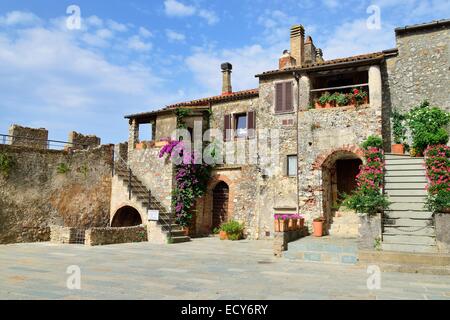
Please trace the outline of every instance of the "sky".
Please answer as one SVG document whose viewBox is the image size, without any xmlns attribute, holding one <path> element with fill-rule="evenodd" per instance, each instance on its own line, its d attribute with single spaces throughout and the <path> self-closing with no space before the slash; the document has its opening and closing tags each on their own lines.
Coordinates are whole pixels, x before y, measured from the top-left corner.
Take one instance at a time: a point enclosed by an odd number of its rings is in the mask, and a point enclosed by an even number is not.
<svg viewBox="0 0 450 320">
<path fill-rule="evenodd" d="M 128 123 L 124 115 L 158 109 L 172 103 L 219 94 L 221 90 L 220 64 L 227 61 L 233 64 L 232 82 L 234 91 L 256 88 L 258 84 L 255 74 L 277 68 L 278 60 L 284 49 L 289 49 L 289 28 L 294 24 L 303 24 L 307 35 L 311 35 L 316 46 L 323 49 L 325 59 L 330 59 L 377 51 L 395 47 L 394 28 L 450 17 L 450 0 L 353 0 L 349 1 L 327 0 L 150 0 L 70 0 L 0 0 L 0 133 L 6 133 L 12 123 L 49 130 L 49 138 L 66 141 L 71 130 L 102 137 L 102 143 L 115 143 L 127 141 Z M 368 21 L 374 27 L 368 28 Z"/>
</svg>

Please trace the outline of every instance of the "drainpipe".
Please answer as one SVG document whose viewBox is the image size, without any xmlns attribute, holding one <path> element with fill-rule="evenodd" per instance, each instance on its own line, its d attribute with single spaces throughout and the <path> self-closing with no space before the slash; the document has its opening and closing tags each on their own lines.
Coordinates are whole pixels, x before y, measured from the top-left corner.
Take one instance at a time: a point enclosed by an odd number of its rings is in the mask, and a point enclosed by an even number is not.
<svg viewBox="0 0 450 320">
<path fill-rule="evenodd" d="M 296 133 L 297 155 L 297 170 L 296 179 L 297 193 L 296 197 L 297 203 L 297 214 L 300 214 L 300 205 L 299 196 L 300 192 L 299 175 L 298 173 L 299 159 L 300 150 L 299 145 L 299 119 L 298 119 L 300 108 L 300 87 L 299 83 L 300 77 L 299 73 L 293 71 L 293 75 L 296 81 L 297 87 L 297 102 L 296 123 Z"/>
</svg>

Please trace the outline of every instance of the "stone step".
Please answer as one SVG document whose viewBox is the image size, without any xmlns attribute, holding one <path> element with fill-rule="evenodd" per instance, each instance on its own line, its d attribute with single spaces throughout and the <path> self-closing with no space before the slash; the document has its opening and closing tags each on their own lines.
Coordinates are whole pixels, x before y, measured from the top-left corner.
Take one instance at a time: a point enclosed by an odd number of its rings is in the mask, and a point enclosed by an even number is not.
<svg viewBox="0 0 450 320">
<path fill-rule="evenodd" d="M 433 217 L 433 213 L 429 211 L 411 211 L 413 210 L 402 211 L 396 210 L 398 211 L 385 211 L 383 215 L 387 218 L 396 219 L 400 218 L 417 219 L 430 219 Z"/>
<path fill-rule="evenodd" d="M 416 189 L 425 190 L 427 183 L 425 182 L 385 182 L 385 190 L 412 189 Z"/>
<path fill-rule="evenodd" d="M 423 158 L 404 158 L 400 157 L 398 158 L 390 158 L 385 160 L 386 165 L 422 165 L 425 163 Z"/>
<path fill-rule="evenodd" d="M 385 159 L 388 160 L 396 160 L 413 159 L 421 159 L 423 161 L 424 158 L 422 157 L 411 157 L 411 156 L 406 154 L 402 155 L 394 154 L 390 153 L 386 153 L 385 155 Z"/>
<path fill-rule="evenodd" d="M 182 243 L 191 241 L 191 238 L 188 236 L 175 236 L 177 237 L 172 237 L 171 239 L 171 243 L 174 244 L 178 243 Z"/>
<path fill-rule="evenodd" d="M 391 163 L 386 163 L 385 168 L 386 171 L 425 171 L 425 166 L 423 162 L 419 164 L 398 164 L 390 162 Z"/>
<path fill-rule="evenodd" d="M 181 226 L 177 224 L 172 224 L 172 231 L 181 231 L 183 230 Z M 168 231 L 169 229 L 169 225 L 165 223 L 161 223 L 161 222 L 160 220 L 161 228 L 164 231 Z"/>
<path fill-rule="evenodd" d="M 433 224 L 433 220 L 431 219 L 412 219 L 408 218 L 402 219 L 404 218 L 394 219 L 390 218 L 387 218 L 383 219 L 383 225 L 386 226 L 407 227 L 421 227 L 432 226 Z"/>
<path fill-rule="evenodd" d="M 426 175 L 422 175 L 420 176 L 385 176 L 385 183 L 427 183 Z"/>
<path fill-rule="evenodd" d="M 383 234 L 386 235 L 404 235 L 425 236 L 429 236 L 434 237 L 435 235 L 435 231 L 434 227 L 431 226 L 423 228 L 421 226 L 420 228 L 416 227 L 392 227 L 386 226 L 385 225 Z"/>
<path fill-rule="evenodd" d="M 419 177 L 423 178 L 426 177 L 426 173 L 425 170 L 390 170 L 385 172 L 385 177 Z"/>
<path fill-rule="evenodd" d="M 386 196 L 387 195 L 391 197 L 400 196 L 427 196 L 427 191 L 424 189 L 385 189 Z"/>
<path fill-rule="evenodd" d="M 391 196 L 387 198 L 391 203 L 390 207 L 388 208 L 391 210 L 428 210 L 425 206 L 426 198 L 425 196 L 419 196 L 409 197 L 405 196 L 399 197 L 394 196 L 394 197 Z"/>
<path fill-rule="evenodd" d="M 434 237 L 430 236 L 407 235 L 393 235 L 383 234 L 383 243 L 388 244 L 399 244 L 420 245 L 427 245 L 431 246 L 436 245 L 436 241 Z"/>
<path fill-rule="evenodd" d="M 382 246 L 382 250 L 389 251 L 401 252 L 422 253 L 436 253 L 437 251 L 437 247 L 435 246 L 426 245 L 406 244 L 398 244 L 382 243 L 381 248 Z"/>
</svg>

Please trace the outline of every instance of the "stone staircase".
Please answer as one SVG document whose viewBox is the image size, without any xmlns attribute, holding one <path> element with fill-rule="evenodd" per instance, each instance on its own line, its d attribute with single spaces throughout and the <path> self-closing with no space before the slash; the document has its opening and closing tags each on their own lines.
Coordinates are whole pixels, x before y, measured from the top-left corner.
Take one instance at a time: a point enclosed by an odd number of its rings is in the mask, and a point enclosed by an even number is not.
<svg viewBox="0 0 450 320">
<path fill-rule="evenodd" d="M 131 194 L 145 207 L 149 210 L 159 210 L 159 219 L 158 224 L 161 228 L 161 230 L 166 236 L 171 243 L 178 243 L 190 241 L 190 237 L 186 236 L 181 226 L 173 222 L 169 225 L 170 218 L 168 212 L 162 204 L 155 198 L 151 194 L 145 186 L 133 173 L 131 176 Z M 123 182 L 124 186 L 128 187 L 130 178 L 128 170 L 121 166 L 115 166 L 115 173 L 119 179 Z M 173 236 L 169 237 L 169 230 L 171 226 L 171 235 Z"/>
<path fill-rule="evenodd" d="M 437 251 L 433 214 L 424 207 L 427 193 L 425 188 L 427 183 L 424 162 L 424 158 L 412 158 L 408 156 L 390 154 L 386 154 L 385 193 L 391 202 L 390 209 L 385 211 L 383 221 L 383 236 L 382 249 L 390 251 L 432 253 Z"/>
<path fill-rule="evenodd" d="M 329 233 L 330 236 L 340 238 L 357 238 L 358 236 L 359 225 L 360 221 L 358 215 L 353 211 L 336 211 L 334 215 L 332 224 Z"/>
</svg>

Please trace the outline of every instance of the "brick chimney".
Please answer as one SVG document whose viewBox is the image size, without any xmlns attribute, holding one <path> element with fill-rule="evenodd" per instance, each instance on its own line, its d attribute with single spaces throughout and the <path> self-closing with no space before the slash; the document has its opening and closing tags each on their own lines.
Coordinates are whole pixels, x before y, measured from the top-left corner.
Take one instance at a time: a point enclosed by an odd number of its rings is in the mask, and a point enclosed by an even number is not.
<svg viewBox="0 0 450 320">
<path fill-rule="evenodd" d="M 295 59 L 293 58 L 288 50 L 284 50 L 282 57 L 279 60 L 279 69 L 282 70 L 291 67 L 295 66 Z"/>
<path fill-rule="evenodd" d="M 316 50 L 316 62 L 320 63 L 324 62 L 322 49 L 318 48 Z"/>
<path fill-rule="evenodd" d="M 295 25 L 291 27 L 290 39 L 291 49 L 291 55 L 295 60 L 296 66 L 299 67 L 303 65 L 304 63 L 304 41 L 305 43 L 304 34 L 305 34 L 304 27 L 301 25 Z"/>
<path fill-rule="evenodd" d="M 304 60 L 305 64 L 312 64 L 316 62 L 316 49 L 315 47 L 311 36 L 308 36 L 305 42 L 304 51 Z"/>
<path fill-rule="evenodd" d="M 232 94 L 231 76 L 232 70 L 232 66 L 230 63 L 226 62 L 221 64 L 221 68 L 223 76 L 222 87 L 222 95 Z"/>
</svg>

